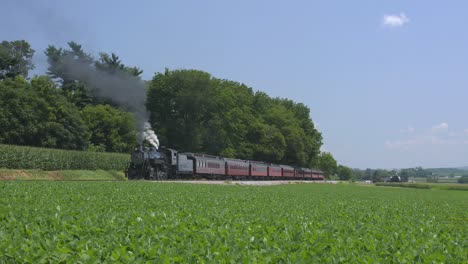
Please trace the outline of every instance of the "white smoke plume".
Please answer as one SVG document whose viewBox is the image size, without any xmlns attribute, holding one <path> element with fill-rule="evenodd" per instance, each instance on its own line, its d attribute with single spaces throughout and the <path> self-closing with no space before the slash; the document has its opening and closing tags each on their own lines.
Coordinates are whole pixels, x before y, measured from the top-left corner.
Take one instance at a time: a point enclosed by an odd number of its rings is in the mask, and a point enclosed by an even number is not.
<svg viewBox="0 0 468 264">
<path fill-rule="evenodd" d="M 153 131 L 149 122 L 145 122 L 144 127 L 144 129 L 142 133 L 142 139 L 147 141 L 148 142 L 157 149 L 159 146 L 159 141 L 157 136 L 154 131 Z"/>
</svg>

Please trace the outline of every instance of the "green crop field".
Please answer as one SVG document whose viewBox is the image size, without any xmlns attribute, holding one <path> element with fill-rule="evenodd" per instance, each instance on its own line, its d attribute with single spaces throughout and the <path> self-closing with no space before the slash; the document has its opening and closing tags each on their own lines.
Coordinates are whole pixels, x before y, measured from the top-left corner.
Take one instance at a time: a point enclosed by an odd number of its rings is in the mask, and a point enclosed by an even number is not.
<svg viewBox="0 0 468 264">
<path fill-rule="evenodd" d="M 130 182 L 55 182 L 5 181 L 0 183 L 0 263 L 103 263 L 142 263 L 296 263 L 468 263 L 468 193 L 464 191 L 431 190 L 320 184 L 296 184 L 266 187 L 225 185 L 205 185 L 174 183 Z"/>
<path fill-rule="evenodd" d="M 0 144 L 0 168 L 13 169 L 36 169 L 48 171 L 65 170 L 116 170 L 123 171 L 128 163 L 130 156 L 129 154 L 113 153 L 93 152 L 66 150 L 33 147 L 9 145 Z"/>
</svg>

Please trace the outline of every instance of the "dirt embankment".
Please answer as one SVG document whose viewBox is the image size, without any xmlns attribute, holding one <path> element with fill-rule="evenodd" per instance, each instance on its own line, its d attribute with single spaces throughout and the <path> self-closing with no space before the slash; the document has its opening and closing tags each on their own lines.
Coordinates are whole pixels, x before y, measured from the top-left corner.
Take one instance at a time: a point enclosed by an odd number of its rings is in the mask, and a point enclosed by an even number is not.
<svg viewBox="0 0 468 264">
<path fill-rule="evenodd" d="M 9 170 L 4 169 L 0 170 L 0 180 L 64 180 L 64 177 L 61 175 L 59 171 L 52 171 L 30 170 Z"/>
<path fill-rule="evenodd" d="M 121 171 L 90 170 L 64 170 L 54 171 L 32 170 L 0 169 L 0 180 L 49 180 L 53 181 L 70 180 L 86 180 L 97 181 L 101 180 L 108 181 L 116 181 L 126 180 L 123 172 Z"/>
</svg>

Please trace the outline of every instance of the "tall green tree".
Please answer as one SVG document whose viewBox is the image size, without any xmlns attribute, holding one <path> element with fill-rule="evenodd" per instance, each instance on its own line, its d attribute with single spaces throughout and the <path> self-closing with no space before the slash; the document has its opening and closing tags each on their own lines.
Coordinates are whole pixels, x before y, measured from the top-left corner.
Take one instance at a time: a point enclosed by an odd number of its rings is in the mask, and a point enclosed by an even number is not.
<svg viewBox="0 0 468 264">
<path fill-rule="evenodd" d="M 324 172 L 325 177 L 329 178 L 336 173 L 337 167 L 337 163 L 331 153 L 327 152 L 322 152 L 318 157 L 318 168 Z"/>
<path fill-rule="evenodd" d="M 389 171 L 381 169 L 376 169 L 378 170 L 375 170 L 372 176 L 372 182 L 376 183 L 377 182 L 383 182 L 385 179 L 386 178 L 390 177 L 391 175 Z"/>
<path fill-rule="evenodd" d="M 84 67 L 93 65 L 94 61 L 92 56 L 84 51 L 81 45 L 74 42 L 68 42 L 68 49 L 58 48 L 52 45 L 49 45 L 45 52 L 49 64 L 47 74 L 55 80 L 60 82 L 63 93 L 68 99 L 70 101 L 80 108 L 93 103 L 92 87 L 90 87 L 81 80 L 70 68 L 71 67 L 69 61 L 74 60 Z"/>
<path fill-rule="evenodd" d="M 97 106 L 87 105 L 81 112 L 82 119 L 89 129 L 90 133 L 90 140 L 91 148 L 98 151 L 117 152 L 130 152 L 136 144 L 136 129 L 135 129 L 133 116 L 129 113 L 117 109 L 109 105 L 95 105 Z"/>
<path fill-rule="evenodd" d="M 0 143 L 46 147 L 83 150 L 87 148 L 89 133 L 80 116 L 78 109 L 72 104 L 67 101 L 58 91 L 55 83 L 47 77 L 43 76 L 33 78 L 30 83 L 21 77 L 0 81 L 0 105 L 2 105 L 2 111 L 0 111 Z"/>
<path fill-rule="evenodd" d="M 157 73 L 150 84 L 148 93 L 147 108 L 151 113 L 151 121 L 153 126 L 158 132 L 161 142 L 166 145 L 181 150 L 198 152 L 202 151 L 203 139 L 206 129 L 205 125 L 207 120 L 206 116 L 209 114 L 207 110 L 211 102 L 209 95 L 210 80 L 211 76 L 207 73 L 199 71 L 193 70 L 170 71 L 166 69 L 166 73 Z"/>
<path fill-rule="evenodd" d="M 0 44 L 0 80 L 7 78 L 13 78 L 20 75 L 27 77 L 30 70 L 34 69 L 34 65 L 32 61 L 32 58 L 34 54 L 34 50 L 30 47 L 29 43 L 24 40 L 17 40 L 13 41 L 2 41 Z"/>
<path fill-rule="evenodd" d="M 118 105 L 108 98 L 98 98 L 96 91 L 96 87 L 84 78 L 91 72 L 96 76 L 103 76 L 103 80 L 112 76 L 140 78 L 143 71 L 137 67 L 130 67 L 123 64 L 120 58 L 114 53 L 109 54 L 101 52 L 98 59 L 94 59 L 92 55 L 84 51 L 83 47 L 79 44 L 75 42 L 68 42 L 68 48 L 58 48 L 50 44 L 45 52 L 49 65 L 47 73 L 50 77 L 58 81 L 62 84 L 61 88 L 68 99 L 80 108 L 84 107 L 91 104 L 111 104 L 116 107 Z"/>
<path fill-rule="evenodd" d="M 252 88 L 237 82 L 213 78 L 209 73 L 193 70 L 167 71 L 156 74 L 149 86 L 147 108 L 151 113 L 151 121 L 159 136 L 162 144 L 184 151 L 202 152 L 210 154 L 243 159 L 250 159 L 301 166 L 310 166 L 317 157 L 321 143 L 321 135 L 314 127 L 309 115 L 309 109 L 303 105 L 282 99 L 273 99 L 261 92 L 254 93 Z"/>
<path fill-rule="evenodd" d="M 123 64 L 120 58 L 114 53 L 109 54 L 102 52 L 99 55 L 99 59 L 94 62 L 96 69 L 106 72 L 110 74 L 128 74 L 135 77 L 139 77 L 144 72 L 140 68 L 136 67 L 130 67 Z"/>
<path fill-rule="evenodd" d="M 355 178 L 353 177 L 355 176 L 353 171 L 351 168 L 341 165 L 340 164 L 337 168 L 337 174 L 340 180 L 345 181 L 347 181 Z"/>
</svg>

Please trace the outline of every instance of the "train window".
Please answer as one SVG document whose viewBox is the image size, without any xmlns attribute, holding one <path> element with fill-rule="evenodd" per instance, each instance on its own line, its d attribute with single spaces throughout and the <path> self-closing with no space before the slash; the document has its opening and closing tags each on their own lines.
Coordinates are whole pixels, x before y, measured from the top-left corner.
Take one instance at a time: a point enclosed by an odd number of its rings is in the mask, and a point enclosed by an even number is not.
<svg viewBox="0 0 468 264">
<path fill-rule="evenodd" d="M 208 163 L 208 167 L 211 168 L 220 168 L 220 164 L 216 163 Z"/>
</svg>

